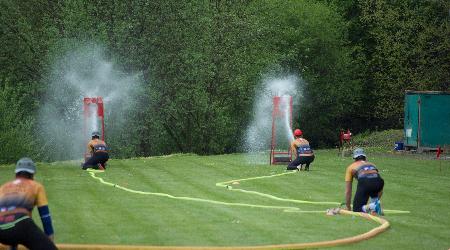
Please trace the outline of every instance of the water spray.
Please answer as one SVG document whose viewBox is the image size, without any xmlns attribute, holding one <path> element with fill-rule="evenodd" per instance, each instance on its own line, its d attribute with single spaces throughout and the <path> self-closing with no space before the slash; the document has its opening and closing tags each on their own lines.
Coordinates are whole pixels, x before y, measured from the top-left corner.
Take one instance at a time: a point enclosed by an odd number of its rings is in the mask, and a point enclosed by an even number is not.
<svg viewBox="0 0 450 250">
<path fill-rule="evenodd" d="M 102 97 L 85 97 L 83 101 L 83 111 L 84 117 L 83 134 L 83 138 L 89 138 L 89 134 L 95 131 L 101 131 L 101 140 L 105 141 L 105 134 L 104 111 L 104 105 Z M 91 155 L 87 152 L 85 152 L 84 157 L 85 161 Z M 99 127 L 99 121 L 101 126 Z"/>
<path fill-rule="evenodd" d="M 144 88 L 143 82 L 139 73 L 124 72 L 110 57 L 106 48 L 93 44 L 86 45 L 73 48 L 57 58 L 47 79 L 48 84 L 45 96 L 38 115 L 39 127 L 36 131 L 37 135 L 42 139 L 41 153 L 44 159 L 51 161 L 80 159 L 84 152 L 86 141 L 94 130 L 101 132 L 104 140 L 105 132 L 104 126 L 108 127 L 108 144 L 115 153 L 120 151 L 119 147 L 124 145 L 123 138 L 129 138 L 138 132 L 129 129 L 135 115 L 139 111 L 138 108 Z M 103 109 L 103 103 L 107 103 L 107 110 Z"/>
<path fill-rule="evenodd" d="M 280 117 L 276 119 L 276 143 L 283 146 L 285 152 L 289 144 L 293 139 L 292 131 L 293 111 L 293 106 L 301 96 L 300 89 L 300 84 L 302 80 L 296 76 L 292 75 L 278 78 L 270 77 L 266 78 L 262 83 L 261 88 L 258 88 L 255 97 L 255 101 L 253 109 L 253 118 L 245 133 L 244 149 L 247 154 L 247 161 L 251 164 L 267 164 L 267 153 L 273 148 L 272 129 L 273 124 L 274 98 L 279 98 L 277 115 Z"/>
</svg>

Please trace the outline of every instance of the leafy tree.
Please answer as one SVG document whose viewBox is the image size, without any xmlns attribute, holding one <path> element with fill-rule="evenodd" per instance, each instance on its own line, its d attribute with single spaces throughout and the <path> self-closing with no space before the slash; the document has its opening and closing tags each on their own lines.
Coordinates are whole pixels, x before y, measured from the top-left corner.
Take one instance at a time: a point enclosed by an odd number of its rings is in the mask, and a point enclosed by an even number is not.
<svg viewBox="0 0 450 250">
<path fill-rule="evenodd" d="M 345 22 L 334 9 L 322 3 L 312 3 L 308 1 L 285 1 L 281 2 L 267 1 L 265 23 L 271 25 L 263 26 L 267 28 L 268 44 L 275 50 L 282 69 L 301 75 L 305 82 L 305 86 L 295 96 L 302 96 L 300 107 L 300 115 L 297 125 L 303 128 L 316 146 L 330 145 L 337 141 L 338 130 L 345 121 L 346 117 L 353 115 L 355 111 L 354 106 L 359 107 L 361 100 L 361 83 L 351 75 L 356 71 L 351 60 L 351 50 L 346 39 L 347 32 Z"/>
<path fill-rule="evenodd" d="M 377 1 L 355 0 L 280 1 L 274 0 L 250 1 L 180 1 L 116 0 L 16 1 L 6 0 L 0 2 L 0 103 L 0 137 L 3 146 L 0 150 L 3 162 L 11 162 L 26 152 L 37 159 L 52 160 L 66 156 L 44 152 L 50 148 L 47 141 L 33 134 L 39 130 L 39 111 L 49 96 L 47 92 L 55 66 L 64 56 L 89 44 L 106 48 L 105 59 L 115 66 L 124 78 L 136 75 L 140 84 L 133 92 L 133 112 L 111 114 L 110 118 L 124 115 L 128 117 L 127 126 L 108 124 L 111 132 L 109 141 L 116 157 L 166 154 L 176 152 L 192 152 L 202 154 L 229 153 L 239 151 L 241 139 L 250 120 L 256 92 L 267 75 L 273 77 L 297 74 L 303 81 L 302 88 L 292 95 L 301 97 L 295 126 L 300 126 L 316 146 L 329 146 L 336 143 L 339 128 L 350 128 L 357 132 L 375 128 L 390 128 L 400 126 L 399 120 L 402 116 L 403 97 L 405 89 L 426 90 L 448 90 L 450 76 L 449 1 Z M 12 148 L 20 134 L 29 143 Z"/>
<path fill-rule="evenodd" d="M 254 94 L 252 84 L 255 85 L 255 65 L 258 65 L 257 50 L 253 44 L 258 42 L 253 35 L 257 29 L 253 25 L 245 6 L 216 1 L 209 4 L 167 3 L 161 4 L 162 12 L 167 14 L 157 24 L 159 35 L 152 40 L 155 50 L 151 65 L 154 65 L 149 74 L 153 81 L 151 85 L 152 96 L 151 101 L 151 114 L 158 114 L 158 120 L 162 122 L 154 127 L 165 129 L 161 132 L 170 139 L 172 149 L 180 152 L 213 153 L 233 152 L 239 147 L 240 137 L 248 117 L 242 114 L 248 114 L 252 101 L 248 98 Z M 172 11 L 166 12 L 166 7 Z"/>
<path fill-rule="evenodd" d="M 379 126 L 383 128 L 401 127 L 400 119 L 403 115 L 404 90 L 449 90 L 450 44 L 448 37 L 450 33 L 448 9 L 449 5 L 448 1 L 361 1 L 347 0 L 349 1 L 326 1 L 335 6 L 349 23 L 349 37 L 351 45 L 354 49 L 352 55 L 360 70 L 356 77 L 364 83 L 364 90 L 367 94 L 361 107 L 362 111 L 362 118 L 368 122 L 361 124 L 358 128 L 362 130 Z"/>
<path fill-rule="evenodd" d="M 24 110 L 26 110 L 28 105 L 26 92 L 21 91 L 21 88 L 16 86 L 12 86 L 3 79 L 3 83 L 0 87 L 0 112 L 2 116 L 0 120 L 0 145 L 0 163 L 8 163 L 15 162 L 22 157 L 32 157 L 36 156 L 36 141 L 32 133 L 32 129 L 34 122 L 33 117 L 29 116 Z"/>
</svg>

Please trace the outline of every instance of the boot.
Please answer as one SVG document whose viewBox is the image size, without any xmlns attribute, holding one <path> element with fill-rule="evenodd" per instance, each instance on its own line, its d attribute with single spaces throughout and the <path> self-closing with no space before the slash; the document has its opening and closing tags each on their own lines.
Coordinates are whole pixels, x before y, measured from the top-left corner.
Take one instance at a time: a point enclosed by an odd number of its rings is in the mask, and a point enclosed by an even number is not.
<svg viewBox="0 0 450 250">
<path fill-rule="evenodd" d="M 98 165 L 98 169 L 100 170 L 104 170 L 104 168 L 101 163 L 96 164 Z"/>
</svg>

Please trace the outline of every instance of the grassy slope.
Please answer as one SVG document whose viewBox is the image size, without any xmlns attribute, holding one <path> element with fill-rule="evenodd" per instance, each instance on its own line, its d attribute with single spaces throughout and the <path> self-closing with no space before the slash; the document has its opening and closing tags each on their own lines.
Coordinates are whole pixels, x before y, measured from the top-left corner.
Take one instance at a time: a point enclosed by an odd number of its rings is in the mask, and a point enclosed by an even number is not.
<svg viewBox="0 0 450 250">
<path fill-rule="evenodd" d="M 149 195 L 135 194 L 105 185 L 90 177 L 88 173 L 79 169 L 76 163 L 60 163 L 56 164 L 39 164 L 37 178 L 47 189 L 58 243 L 82 243 L 168 245 L 254 245 L 308 242 L 341 238 L 365 232 L 378 225 L 362 218 L 347 216 L 327 216 L 323 213 L 309 214 L 283 212 L 283 209 L 274 209 L 218 205 L 205 202 L 179 200 Z M 369 158 L 381 168 L 386 184 L 383 205 L 387 209 L 410 210 L 410 214 L 388 214 L 384 217 L 391 222 L 391 229 L 373 239 L 352 245 L 337 247 L 344 249 L 447 249 L 450 245 L 450 161 L 441 162 L 442 172 L 437 161 L 377 153 Z M 253 165 L 246 163 L 244 155 L 199 156 L 191 155 L 176 155 L 169 157 L 121 160 L 111 160 L 108 172 L 97 175 L 108 181 L 136 190 L 166 193 L 176 196 L 191 197 L 220 201 L 280 206 L 292 206 L 307 210 L 325 210 L 333 205 L 309 205 L 276 201 L 254 195 L 231 191 L 214 184 L 235 179 L 262 176 L 285 172 L 283 166 Z M 350 158 L 339 158 L 337 151 L 316 151 L 317 157 L 310 172 L 304 172 L 265 179 L 242 181 L 237 187 L 295 200 L 328 201 L 342 202 L 344 195 L 343 177 L 346 166 L 351 162 Z M 0 183 L 12 178 L 13 166 L 0 166 Z"/>
</svg>

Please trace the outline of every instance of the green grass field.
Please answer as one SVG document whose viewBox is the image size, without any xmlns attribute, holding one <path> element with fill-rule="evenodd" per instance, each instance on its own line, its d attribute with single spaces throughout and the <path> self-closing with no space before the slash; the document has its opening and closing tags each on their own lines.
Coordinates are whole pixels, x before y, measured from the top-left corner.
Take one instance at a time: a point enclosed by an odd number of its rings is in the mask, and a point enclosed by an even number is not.
<svg viewBox="0 0 450 250">
<path fill-rule="evenodd" d="M 338 205 L 299 203 L 295 201 L 330 202 L 341 203 L 344 199 L 344 172 L 352 158 L 340 158 L 336 150 L 318 150 L 310 172 L 300 172 L 264 178 L 251 178 L 286 173 L 285 166 L 256 165 L 247 163 L 246 155 L 240 154 L 209 156 L 186 155 L 120 160 L 110 160 L 107 172 L 94 174 L 106 182 L 116 184 L 129 189 L 125 190 L 102 183 L 88 172 L 80 170 L 78 162 L 70 162 L 46 164 L 39 163 L 36 179 L 45 185 L 48 194 L 56 235 L 58 243 L 181 246 L 242 246 L 302 243 L 337 239 L 361 234 L 379 226 L 375 222 L 356 216 L 326 216 L 325 210 Z M 341 249 L 450 249 L 450 161 L 441 161 L 382 153 L 372 154 L 368 153 L 369 160 L 378 166 L 385 181 L 385 191 L 382 201 L 385 210 L 411 211 L 403 214 L 386 213 L 385 217 L 391 224 L 390 229 L 374 238 L 354 244 L 335 247 Z M 14 165 L 0 166 L 0 183 L 13 178 Z M 233 189 L 215 185 L 216 183 L 249 178 L 233 185 Z M 286 212 L 286 207 L 293 207 L 305 212 Z M 287 200 L 281 201 L 260 195 L 268 194 Z M 235 189 L 249 190 L 257 193 L 240 192 Z M 35 220 L 41 225 L 35 210 Z"/>
</svg>

